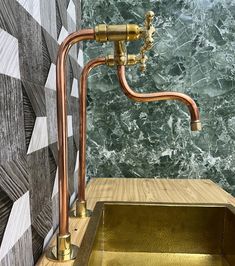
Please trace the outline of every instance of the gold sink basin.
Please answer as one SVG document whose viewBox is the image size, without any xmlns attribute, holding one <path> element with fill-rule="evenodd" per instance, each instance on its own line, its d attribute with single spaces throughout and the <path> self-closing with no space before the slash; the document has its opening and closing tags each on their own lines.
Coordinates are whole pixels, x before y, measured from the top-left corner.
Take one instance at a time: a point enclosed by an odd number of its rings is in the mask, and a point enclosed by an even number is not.
<svg viewBox="0 0 235 266">
<path fill-rule="evenodd" d="M 235 215 L 234 208 L 229 205 L 207 205 L 159 204 L 108 202 L 98 202 L 94 210 L 93 215 L 89 222 L 88 227 L 82 242 L 77 259 L 73 265 L 106 266 L 195 266 L 235 266 Z"/>
</svg>

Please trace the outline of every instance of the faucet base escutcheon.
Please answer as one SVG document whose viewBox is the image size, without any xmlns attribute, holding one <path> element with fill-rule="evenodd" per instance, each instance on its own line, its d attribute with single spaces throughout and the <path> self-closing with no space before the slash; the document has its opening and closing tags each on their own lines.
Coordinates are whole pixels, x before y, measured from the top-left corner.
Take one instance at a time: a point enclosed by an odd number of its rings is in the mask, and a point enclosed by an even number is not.
<svg viewBox="0 0 235 266">
<path fill-rule="evenodd" d="M 71 235 L 69 234 L 65 235 L 61 235 L 63 236 L 58 235 L 57 238 L 57 246 L 53 246 L 48 249 L 46 255 L 49 260 L 58 262 L 59 261 L 64 262 L 62 261 L 66 261 L 75 260 L 76 257 L 78 252 L 78 247 L 75 245 L 71 244 Z"/>
<path fill-rule="evenodd" d="M 86 201 L 81 201 L 81 202 L 77 200 L 76 203 L 76 209 L 72 211 L 71 210 L 70 217 L 73 218 L 83 218 L 81 219 L 91 217 L 92 213 L 92 211 L 88 209 L 87 209 L 86 205 Z"/>
</svg>

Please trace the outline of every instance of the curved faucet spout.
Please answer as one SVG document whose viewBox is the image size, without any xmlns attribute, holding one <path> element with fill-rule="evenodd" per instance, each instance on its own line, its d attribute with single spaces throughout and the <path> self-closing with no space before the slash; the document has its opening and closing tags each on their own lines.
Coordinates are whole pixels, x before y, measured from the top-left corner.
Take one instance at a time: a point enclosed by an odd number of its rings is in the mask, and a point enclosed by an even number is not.
<svg viewBox="0 0 235 266">
<path fill-rule="evenodd" d="M 141 102 L 149 102 L 165 100 L 177 100 L 182 102 L 187 105 L 188 108 L 191 116 L 191 130 L 194 131 L 200 131 L 201 129 L 201 125 L 199 111 L 197 106 L 194 100 L 187 95 L 182 93 L 174 92 L 167 92 L 145 93 L 138 93 L 132 90 L 128 84 L 126 79 L 125 72 L 125 65 L 121 65 L 117 67 L 117 72 L 120 85 L 126 96 L 136 101 Z"/>
</svg>

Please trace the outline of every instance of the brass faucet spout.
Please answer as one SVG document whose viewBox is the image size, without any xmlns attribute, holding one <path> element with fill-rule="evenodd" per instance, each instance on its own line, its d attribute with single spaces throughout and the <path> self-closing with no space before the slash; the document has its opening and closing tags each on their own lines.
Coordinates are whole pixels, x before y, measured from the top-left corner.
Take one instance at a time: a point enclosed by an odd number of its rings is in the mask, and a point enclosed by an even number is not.
<svg viewBox="0 0 235 266">
<path fill-rule="evenodd" d="M 191 116 L 191 130 L 193 131 L 197 131 L 201 130 L 201 126 L 199 112 L 198 108 L 194 100 L 187 95 L 182 93 L 174 92 L 167 92 L 145 93 L 138 93 L 132 90 L 128 84 L 126 79 L 125 72 L 125 66 L 121 65 L 117 67 L 117 72 L 120 85 L 126 96 L 135 101 L 142 102 L 149 102 L 165 100 L 177 100 L 182 102 L 187 105 L 188 108 Z"/>
</svg>

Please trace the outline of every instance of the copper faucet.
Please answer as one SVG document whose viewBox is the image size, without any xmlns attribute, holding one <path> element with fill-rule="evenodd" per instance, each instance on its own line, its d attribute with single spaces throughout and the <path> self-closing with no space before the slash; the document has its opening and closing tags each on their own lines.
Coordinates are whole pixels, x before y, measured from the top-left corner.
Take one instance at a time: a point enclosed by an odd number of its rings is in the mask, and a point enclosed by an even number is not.
<svg viewBox="0 0 235 266">
<path fill-rule="evenodd" d="M 191 116 L 191 129 L 192 131 L 196 131 L 201 130 L 201 125 L 198 108 L 196 104 L 192 98 L 185 94 L 176 92 L 168 92 L 146 93 L 138 93 L 133 91 L 129 86 L 126 79 L 125 74 L 125 66 L 117 66 L 117 70 L 119 82 L 122 89 L 126 96 L 135 101 L 140 102 L 149 102 L 167 100 L 177 100 L 187 105 L 188 108 Z"/>
<path fill-rule="evenodd" d="M 71 34 L 61 43 L 57 57 L 56 70 L 57 101 L 57 113 L 58 135 L 58 171 L 59 193 L 59 232 L 57 236 L 57 247 L 52 247 L 48 250 L 47 255 L 48 259 L 58 261 L 65 261 L 75 259 L 78 249 L 76 246 L 71 244 L 71 235 L 69 232 L 68 208 L 69 208 L 68 180 L 68 168 L 67 163 L 68 159 L 67 140 L 67 100 L 66 93 L 67 95 L 66 86 L 66 61 L 67 55 L 69 50 L 74 44 L 84 40 L 95 40 L 95 31 L 92 29 L 85 29 Z"/>
<path fill-rule="evenodd" d="M 79 170 L 78 179 L 79 177 L 78 199 L 76 202 L 76 208 L 74 212 L 72 212 L 72 216 L 77 217 L 83 218 L 91 216 L 91 211 L 87 209 L 86 204 L 85 194 L 86 168 L 86 113 L 87 109 L 86 105 L 87 99 L 87 82 L 88 76 L 91 70 L 98 66 L 103 65 L 107 62 L 105 58 L 98 58 L 90 61 L 86 64 L 82 71 L 80 79 L 79 98 Z"/>
<path fill-rule="evenodd" d="M 79 171 L 78 178 L 79 180 L 78 199 L 76 203 L 76 209 L 72 216 L 81 217 L 89 217 L 90 211 L 86 209 L 85 190 L 86 154 L 86 108 L 87 86 L 87 80 L 89 72 L 94 68 L 101 65 L 117 66 L 117 72 L 120 84 L 125 94 L 130 98 L 136 101 L 147 102 L 161 100 L 178 100 L 184 103 L 188 106 L 191 116 L 191 126 L 192 130 L 201 130 L 198 109 L 194 101 L 188 96 L 184 94 L 175 92 L 164 92 L 144 94 L 137 93 L 132 90 L 127 83 L 125 76 L 125 65 L 133 65 L 139 63 L 143 72 L 146 67 L 146 62 L 147 58 L 145 54 L 153 45 L 153 41 L 152 36 L 155 30 L 152 23 L 154 13 L 150 11 L 146 15 L 145 26 L 141 28 L 135 24 L 119 25 L 99 25 L 94 29 L 86 29 L 71 34 L 64 40 L 60 46 L 57 59 L 56 70 L 57 98 L 58 145 L 59 149 L 58 156 L 59 190 L 59 232 L 57 236 L 57 246 L 49 249 L 47 253 L 47 258 L 58 261 L 67 261 L 75 258 L 78 248 L 71 244 L 71 234 L 69 233 L 68 212 L 69 203 L 67 162 L 68 158 L 67 141 L 67 110 L 66 87 L 66 58 L 69 50 L 74 44 L 84 40 L 94 40 L 101 42 L 113 41 L 115 50 L 114 55 L 110 55 L 106 57 L 99 58 L 92 60 L 86 64 L 82 72 L 80 80 L 79 97 L 79 112 L 80 116 L 79 127 Z M 125 46 L 125 41 L 133 41 L 141 39 L 142 37 L 145 41 L 138 55 L 128 55 Z"/>
</svg>

